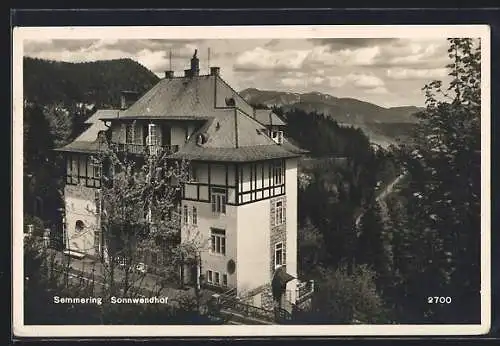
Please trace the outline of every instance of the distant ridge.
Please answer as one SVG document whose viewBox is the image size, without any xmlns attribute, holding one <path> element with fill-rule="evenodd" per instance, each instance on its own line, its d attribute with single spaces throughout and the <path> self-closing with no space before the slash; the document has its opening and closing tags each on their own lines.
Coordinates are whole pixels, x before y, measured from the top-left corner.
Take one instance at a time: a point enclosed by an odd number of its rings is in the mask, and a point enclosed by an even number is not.
<svg viewBox="0 0 500 346">
<path fill-rule="evenodd" d="M 341 123 L 355 124 L 374 123 L 400 123 L 402 122 L 415 123 L 416 119 L 412 115 L 422 109 L 415 106 L 403 106 L 386 108 L 368 102 L 362 101 L 352 98 L 340 98 L 327 94 L 317 92 L 297 93 L 263 90 L 253 88 L 249 88 L 240 92 L 240 95 L 252 104 L 259 104 L 269 106 L 279 106 L 286 109 L 292 107 L 301 109 L 307 111 L 315 111 L 329 116 Z"/>
<path fill-rule="evenodd" d="M 342 124 L 361 128 L 369 137 L 371 141 L 385 147 L 398 141 L 405 141 L 414 128 L 417 120 L 413 115 L 423 109 L 415 106 L 402 106 L 386 108 L 367 102 L 351 98 L 338 98 L 331 95 L 318 92 L 298 93 L 267 90 L 261 90 L 254 88 L 248 88 L 239 93 L 250 104 L 270 107 L 275 106 L 281 107 L 285 111 L 296 108 L 311 113 L 315 112 L 329 117 Z"/>
</svg>

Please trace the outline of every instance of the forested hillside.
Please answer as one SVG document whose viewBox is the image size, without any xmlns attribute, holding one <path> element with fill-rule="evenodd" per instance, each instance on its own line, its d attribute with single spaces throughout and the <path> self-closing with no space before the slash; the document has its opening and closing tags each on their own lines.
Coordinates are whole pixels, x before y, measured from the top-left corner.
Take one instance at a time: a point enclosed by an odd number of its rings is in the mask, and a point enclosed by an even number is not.
<svg viewBox="0 0 500 346">
<path fill-rule="evenodd" d="M 54 103 L 61 103 L 67 105 L 82 102 L 88 104 L 94 104 L 99 108 L 105 108 L 116 107 L 119 103 L 120 91 L 125 90 L 133 90 L 142 94 L 158 82 L 159 78 L 149 70 L 132 59 L 122 59 L 77 63 L 72 63 L 29 58 L 25 56 L 23 63 L 24 100 L 44 105 Z"/>
</svg>

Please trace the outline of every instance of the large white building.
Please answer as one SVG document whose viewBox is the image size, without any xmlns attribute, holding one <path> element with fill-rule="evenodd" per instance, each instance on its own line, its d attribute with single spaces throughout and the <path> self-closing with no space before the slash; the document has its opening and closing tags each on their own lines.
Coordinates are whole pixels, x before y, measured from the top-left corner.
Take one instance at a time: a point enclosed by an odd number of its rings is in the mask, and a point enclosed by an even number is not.
<svg viewBox="0 0 500 346">
<path fill-rule="evenodd" d="M 140 153 L 146 145 L 160 146 L 170 151 L 172 160 L 187 159 L 191 167 L 191 180 L 183 186 L 181 207 L 182 215 L 181 239 L 185 239 L 194 228 L 208 242 L 201 254 L 201 270 L 207 285 L 233 291 L 253 305 L 267 307 L 271 302 L 271 282 L 279 273 L 283 290 L 282 301 L 295 303 L 299 295 L 297 272 L 297 159 L 304 151 L 291 144 L 283 135 L 284 121 L 270 110 L 256 110 L 250 105 L 221 78 L 219 67 L 211 67 L 209 75 L 200 75 L 198 58 L 191 58 L 191 68 L 184 71 L 183 77 L 176 77 L 172 71 L 167 71 L 164 78 L 141 97 L 128 104 L 124 96 L 121 109 L 97 111 L 87 122 L 90 127 L 74 141 L 61 149 L 67 157 L 67 175 L 65 191 L 65 226 L 68 251 L 97 257 L 102 251 L 99 218 L 96 214 L 96 194 L 100 187 L 100 168 L 92 165 L 90 155 L 99 150 L 97 135 L 102 131 L 111 131 L 111 141 L 122 145 L 125 150 Z M 150 254 L 146 260 L 149 266 L 162 266 L 161 254 Z"/>
</svg>

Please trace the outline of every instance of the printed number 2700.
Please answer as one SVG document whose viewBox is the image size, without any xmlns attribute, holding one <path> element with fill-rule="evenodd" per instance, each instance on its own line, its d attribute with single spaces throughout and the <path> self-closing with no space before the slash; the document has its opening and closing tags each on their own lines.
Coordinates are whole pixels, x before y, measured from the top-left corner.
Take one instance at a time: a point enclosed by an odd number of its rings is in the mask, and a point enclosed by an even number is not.
<svg viewBox="0 0 500 346">
<path fill-rule="evenodd" d="M 428 296 L 427 299 L 429 304 L 450 304 L 452 300 L 451 297 L 447 297 L 437 296 L 432 297 Z"/>
</svg>

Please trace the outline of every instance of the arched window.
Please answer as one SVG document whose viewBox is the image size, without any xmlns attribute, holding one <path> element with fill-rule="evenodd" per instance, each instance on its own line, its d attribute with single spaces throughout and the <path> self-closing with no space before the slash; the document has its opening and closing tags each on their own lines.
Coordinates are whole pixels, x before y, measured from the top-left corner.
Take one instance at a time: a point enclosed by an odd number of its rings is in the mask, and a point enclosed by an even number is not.
<svg viewBox="0 0 500 346">
<path fill-rule="evenodd" d="M 75 224 L 75 229 L 78 233 L 79 232 L 83 231 L 84 227 L 84 225 L 83 221 L 79 220 L 77 220 Z"/>
</svg>

